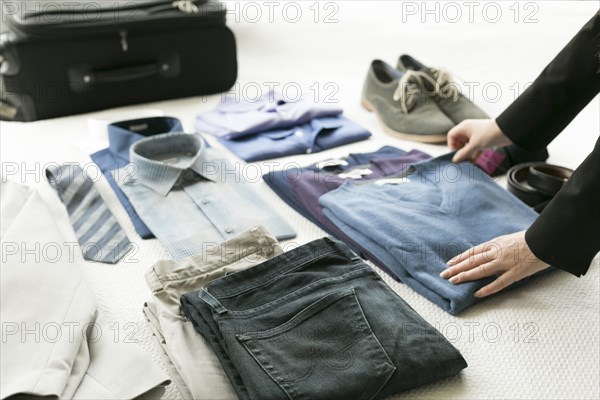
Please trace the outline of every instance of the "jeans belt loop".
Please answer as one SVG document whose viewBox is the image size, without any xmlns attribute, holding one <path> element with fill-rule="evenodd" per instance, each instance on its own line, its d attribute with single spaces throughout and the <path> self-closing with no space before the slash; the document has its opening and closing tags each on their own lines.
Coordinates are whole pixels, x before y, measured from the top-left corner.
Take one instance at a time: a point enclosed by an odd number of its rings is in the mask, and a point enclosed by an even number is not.
<svg viewBox="0 0 600 400">
<path fill-rule="evenodd" d="M 198 297 L 206 303 L 213 308 L 213 310 L 219 314 L 223 314 L 227 312 L 228 310 L 213 296 L 205 289 L 207 288 L 202 288 L 199 292 Z"/>
</svg>

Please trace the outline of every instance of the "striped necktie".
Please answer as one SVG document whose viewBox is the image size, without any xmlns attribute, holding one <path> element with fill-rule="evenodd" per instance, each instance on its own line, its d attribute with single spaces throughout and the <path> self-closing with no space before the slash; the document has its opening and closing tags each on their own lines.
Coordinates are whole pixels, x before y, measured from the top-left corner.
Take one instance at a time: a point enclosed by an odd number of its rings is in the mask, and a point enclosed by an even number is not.
<svg viewBox="0 0 600 400">
<path fill-rule="evenodd" d="M 87 176 L 79 165 L 71 164 L 67 164 L 60 166 L 46 169 L 46 175 L 50 184 L 57 192 L 60 199 L 66 208 L 72 225 L 83 253 L 83 257 L 87 260 L 112 264 L 118 262 L 131 247 L 131 243 L 123 230 L 104 202 L 94 186 L 93 180 Z"/>
</svg>

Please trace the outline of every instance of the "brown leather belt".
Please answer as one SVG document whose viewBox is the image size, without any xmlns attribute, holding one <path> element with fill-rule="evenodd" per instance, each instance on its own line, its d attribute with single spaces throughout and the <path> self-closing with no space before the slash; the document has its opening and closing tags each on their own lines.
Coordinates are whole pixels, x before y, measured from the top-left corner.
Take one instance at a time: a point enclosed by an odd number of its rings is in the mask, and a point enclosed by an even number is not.
<svg viewBox="0 0 600 400">
<path fill-rule="evenodd" d="M 536 211 L 541 212 L 549 202 L 561 189 L 573 173 L 571 169 L 554 165 L 547 164 L 543 162 L 530 162 L 516 165 L 509 170 L 507 178 L 508 182 L 508 190 L 524 202 L 535 209 Z"/>
</svg>

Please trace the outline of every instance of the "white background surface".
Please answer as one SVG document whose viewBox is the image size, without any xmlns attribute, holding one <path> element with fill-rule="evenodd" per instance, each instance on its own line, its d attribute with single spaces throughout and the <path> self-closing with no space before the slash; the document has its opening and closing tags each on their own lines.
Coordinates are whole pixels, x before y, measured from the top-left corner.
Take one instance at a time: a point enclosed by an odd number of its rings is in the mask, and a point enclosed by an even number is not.
<svg viewBox="0 0 600 400">
<path fill-rule="evenodd" d="M 230 2 L 229 24 L 236 34 L 239 50 L 239 93 L 254 97 L 257 87 L 264 91 L 273 83 L 289 88 L 288 96 L 293 99 L 297 85 L 313 97 L 319 87 L 318 100 L 323 101 L 328 93 L 344 107 L 347 116 L 373 131 L 373 139 L 322 153 L 278 160 L 282 168 L 288 162 L 303 164 L 353 152 L 371 151 L 389 143 L 408 150 L 416 147 L 437 156 L 447 150 L 442 146 L 424 145 L 398 140 L 383 133 L 373 116 L 359 106 L 362 81 L 372 58 L 380 58 L 394 64 L 400 54 L 407 53 L 428 64 L 444 67 L 474 87 L 471 98 L 494 118 L 515 98 L 515 85 L 521 88 L 536 77 L 539 72 L 598 9 L 599 1 L 491 2 L 455 2 L 451 4 L 440 2 L 361 1 L 323 2 L 299 1 L 287 6 L 285 2 Z M 552 273 L 512 292 L 500 294 L 453 318 L 420 296 L 386 276 L 386 281 L 430 323 L 437 327 L 460 349 L 470 366 L 459 376 L 397 396 L 401 398 L 446 398 L 479 399 L 496 398 L 567 399 L 600 398 L 600 275 L 597 261 L 581 280 L 561 272 Z M 44 165 L 51 162 L 90 162 L 88 154 L 107 145 L 88 130 L 89 114 L 26 124 L 1 122 L 0 129 L 2 171 L 17 167 L 15 178 L 40 190 L 58 219 L 68 240 L 75 241 L 66 213 L 42 177 Z M 113 323 L 153 354 L 158 364 L 162 364 L 147 329 L 140 309 L 150 295 L 143 278 L 146 269 L 166 254 L 156 240 L 141 241 L 104 178 L 96 186 L 139 249 L 130 261 L 113 266 L 81 262 L 81 266 L 96 292 L 106 323 Z M 591 150 L 600 132 L 600 104 L 597 96 L 550 146 L 550 162 L 575 168 Z M 126 111 L 152 108 L 181 119 L 186 129 L 192 131 L 195 113 L 213 108 L 220 96 L 209 96 L 121 108 Z M 255 185 L 271 206 L 286 216 L 299 234 L 292 245 L 301 244 L 322 236 L 322 232 L 279 200 L 262 181 Z M 170 386 L 164 398 L 178 399 L 177 389 Z M 291 22 L 301 10 L 299 22 Z M 321 11 L 315 23 L 315 9 Z M 331 24 L 322 21 L 329 14 Z"/>
</svg>

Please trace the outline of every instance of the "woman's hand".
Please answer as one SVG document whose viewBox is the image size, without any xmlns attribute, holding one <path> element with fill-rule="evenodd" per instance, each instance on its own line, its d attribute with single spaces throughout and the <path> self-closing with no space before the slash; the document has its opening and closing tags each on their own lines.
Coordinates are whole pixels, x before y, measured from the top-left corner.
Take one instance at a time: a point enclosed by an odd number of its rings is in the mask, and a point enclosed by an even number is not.
<svg viewBox="0 0 600 400">
<path fill-rule="evenodd" d="M 471 159 L 476 156 L 478 152 L 486 148 L 511 144 L 511 140 L 506 137 L 497 124 L 495 120 L 491 119 L 473 119 L 463 121 L 449 131 L 447 138 L 448 146 L 453 150 L 458 150 L 453 158 L 453 162 L 458 162 Z"/>
<path fill-rule="evenodd" d="M 499 275 L 494 281 L 474 293 L 475 297 L 483 297 L 491 295 L 524 278 L 549 267 L 549 265 L 538 259 L 531 251 L 525 240 L 525 230 L 513 234 L 501 236 L 488 242 L 476 246 L 464 252 L 453 258 L 447 263 L 449 267 L 440 274 L 441 277 L 447 279 L 454 284 L 481 279 L 488 276 Z"/>
</svg>

